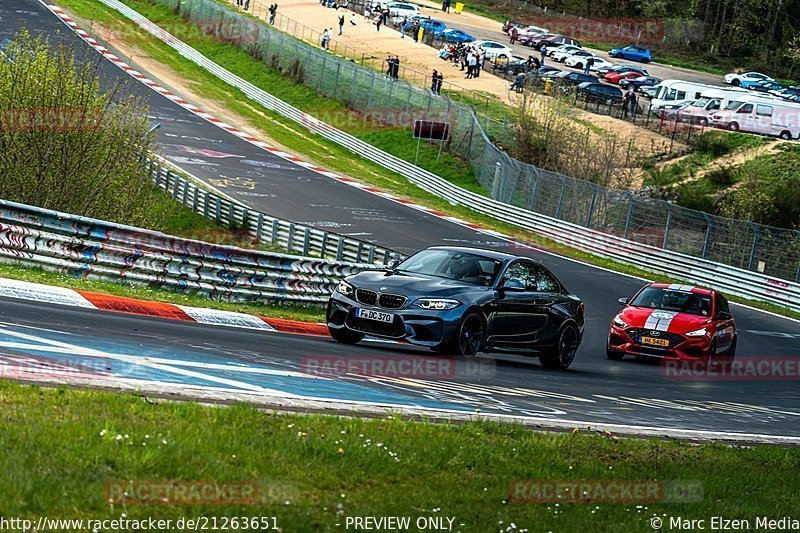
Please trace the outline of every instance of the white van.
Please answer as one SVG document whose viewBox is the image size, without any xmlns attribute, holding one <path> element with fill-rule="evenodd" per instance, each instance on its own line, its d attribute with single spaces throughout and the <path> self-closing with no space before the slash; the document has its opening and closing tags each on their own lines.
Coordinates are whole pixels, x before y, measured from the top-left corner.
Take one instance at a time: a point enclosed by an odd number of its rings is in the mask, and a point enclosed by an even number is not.
<svg viewBox="0 0 800 533">
<path fill-rule="evenodd" d="M 709 117 L 713 114 L 723 109 L 733 100 L 744 95 L 750 95 L 751 93 L 744 89 L 736 88 L 715 88 L 702 91 L 700 98 L 696 100 L 690 105 L 684 108 L 681 112 L 680 116 L 694 124 L 705 126 L 709 124 Z"/>
<path fill-rule="evenodd" d="M 679 80 L 664 80 L 656 86 L 656 91 L 651 101 L 650 106 L 651 110 L 658 111 L 662 106 L 674 104 L 678 104 L 699 99 L 703 91 L 714 88 L 720 88 L 709 85 L 698 83 Z"/>
<path fill-rule="evenodd" d="M 800 104 L 787 102 L 777 99 L 761 96 L 744 95 L 733 100 L 724 108 L 711 116 L 711 123 L 716 127 L 723 128 L 733 131 L 740 131 L 780 137 L 785 140 L 796 139 L 800 137 Z"/>
</svg>

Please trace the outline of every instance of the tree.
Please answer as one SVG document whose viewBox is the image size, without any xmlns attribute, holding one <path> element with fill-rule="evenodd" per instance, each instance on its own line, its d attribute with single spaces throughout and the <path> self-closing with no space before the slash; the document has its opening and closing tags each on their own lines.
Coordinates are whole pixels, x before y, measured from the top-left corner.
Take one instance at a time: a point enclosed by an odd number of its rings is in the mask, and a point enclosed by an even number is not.
<svg viewBox="0 0 800 533">
<path fill-rule="evenodd" d="M 0 198 L 81 215 L 133 224 L 145 223 L 148 205 L 153 197 L 153 186 L 146 174 L 144 157 L 152 147 L 155 137 L 149 131 L 147 106 L 133 94 L 127 81 L 116 80 L 101 87 L 98 71 L 102 58 L 87 49 L 81 53 L 62 44 L 55 45 L 47 38 L 34 38 L 22 30 L 10 44 L 4 56 L 0 55 L 0 192 Z"/>
</svg>

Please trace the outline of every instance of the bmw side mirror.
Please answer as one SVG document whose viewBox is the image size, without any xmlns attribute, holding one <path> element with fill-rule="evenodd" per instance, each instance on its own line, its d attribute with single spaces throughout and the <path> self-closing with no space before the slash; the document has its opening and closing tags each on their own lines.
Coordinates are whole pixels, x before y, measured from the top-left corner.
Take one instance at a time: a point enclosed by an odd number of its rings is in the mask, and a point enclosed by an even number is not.
<svg viewBox="0 0 800 533">
<path fill-rule="evenodd" d="M 629 299 L 627 298 L 619 298 L 618 301 L 619 304 L 627 307 Z"/>
<path fill-rule="evenodd" d="M 391 260 L 386 263 L 385 268 L 388 270 L 393 271 L 400 265 L 402 261 L 398 258 L 396 258 Z"/>
<path fill-rule="evenodd" d="M 518 280 L 510 279 L 504 282 L 501 288 L 505 291 L 510 292 L 524 292 L 525 288 L 524 284 Z"/>
</svg>

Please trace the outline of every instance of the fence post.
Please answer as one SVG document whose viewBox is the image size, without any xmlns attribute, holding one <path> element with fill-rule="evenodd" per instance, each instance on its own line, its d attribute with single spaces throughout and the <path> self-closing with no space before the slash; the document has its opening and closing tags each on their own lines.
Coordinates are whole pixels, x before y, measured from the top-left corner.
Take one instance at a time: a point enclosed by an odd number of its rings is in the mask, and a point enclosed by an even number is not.
<svg viewBox="0 0 800 533">
<path fill-rule="evenodd" d="M 368 256 L 368 262 L 373 264 L 374 260 L 375 250 L 375 246 L 373 245 L 369 247 Z"/>
<path fill-rule="evenodd" d="M 260 212 L 258 214 L 257 222 L 256 235 L 256 239 L 259 244 L 262 242 L 264 214 Z"/>
<path fill-rule="evenodd" d="M 215 218 L 217 221 L 221 221 L 221 199 L 217 196 L 215 199 Z"/>
<path fill-rule="evenodd" d="M 363 250 L 363 244 L 364 243 L 360 242 L 358 244 L 355 262 L 360 263 Z"/>
<path fill-rule="evenodd" d="M 761 235 L 761 233 L 752 221 L 747 221 L 753 230 L 754 234 L 753 243 L 748 263 L 748 270 L 752 270 L 756 255 Z"/>
<path fill-rule="evenodd" d="M 304 234 L 303 249 L 303 256 L 307 256 L 309 255 L 310 245 L 310 239 L 311 235 L 310 234 L 311 230 L 308 226 L 307 228 L 306 226 Z"/>
<path fill-rule="evenodd" d="M 707 213 L 703 212 L 703 215 L 706 221 L 707 226 L 703 245 L 701 257 L 706 260 L 710 242 L 711 237 L 713 230 L 713 222 Z"/>
<path fill-rule="evenodd" d="M 671 225 L 673 217 L 673 213 L 672 208 L 669 202 L 664 202 L 667 209 L 668 213 L 663 242 L 662 249 L 667 249 L 667 245 L 670 233 Z"/>
<path fill-rule="evenodd" d="M 624 193 L 628 196 L 629 202 L 629 208 L 626 220 L 626 223 L 624 233 L 624 239 L 628 239 L 629 230 L 632 220 L 634 208 L 634 201 L 633 197 L 630 192 Z"/>
<path fill-rule="evenodd" d="M 356 89 L 357 81 L 358 70 L 354 65 L 353 70 L 353 77 L 349 99 L 349 103 L 352 105 L 354 97 L 355 87 Z"/>
<path fill-rule="evenodd" d="M 342 64 L 341 62 L 337 62 L 337 70 L 334 85 L 334 89 L 332 97 L 332 99 L 336 99 L 336 97 L 338 90 L 339 79 L 341 70 L 341 66 Z"/>
<path fill-rule="evenodd" d="M 336 255 L 336 260 L 338 261 L 342 261 L 343 259 L 344 236 L 339 236 L 338 239 Z"/>
<path fill-rule="evenodd" d="M 322 241 L 321 246 L 320 257 L 324 259 L 327 251 L 327 246 L 329 235 L 328 231 L 324 231 L 322 237 Z"/>
<path fill-rule="evenodd" d="M 287 243 L 287 250 L 290 254 L 292 251 L 294 238 L 295 228 L 294 222 L 289 224 L 289 229 Z"/>
<path fill-rule="evenodd" d="M 562 183 L 562 187 L 558 205 L 555 217 L 559 219 L 561 218 L 561 212 L 565 198 L 567 186 L 566 178 L 563 175 L 559 174 L 559 178 L 561 179 Z"/>
<path fill-rule="evenodd" d="M 372 78 L 372 82 L 370 87 L 370 91 L 368 97 L 367 106 L 366 106 L 368 110 L 371 109 L 372 98 L 376 79 L 378 74 L 374 73 L 373 72 Z"/>
<path fill-rule="evenodd" d="M 323 62 L 321 70 L 320 75 L 317 91 L 322 93 L 322 82 L 324 78 L 325 72 L 325 68 L 327 60 L 327 54 L 323 54 Z"/>
<path fill-rule="evenodd" d="M 277 219 L 273 219 L 272 223 L 271 234 L 271 243 L 273 247 L 277 246 L 278 242 L 279 222 Z"/>
<path fill-rule="evenodd" d="M 596 184 L 590 182 L 593 191 L 588 214 L 587 219 L 585 225 L 588 228 L 592 228 L 592 223 L 593 215 L 595 207 L 597 195 L 597 188 Z"/>
</svg>

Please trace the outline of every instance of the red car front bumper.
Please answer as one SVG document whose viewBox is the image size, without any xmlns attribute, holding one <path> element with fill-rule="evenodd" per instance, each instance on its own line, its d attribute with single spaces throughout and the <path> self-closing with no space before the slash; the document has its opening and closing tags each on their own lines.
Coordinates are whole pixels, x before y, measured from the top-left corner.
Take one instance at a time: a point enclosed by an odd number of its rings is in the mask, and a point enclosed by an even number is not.
<svg viewBox="0 0 800 533">
<path fill-rule="evenodd" d="M 702 359 L 708 356 L 711 342 L 711 336 L 693 337 L 686 337 L 677 333 L 661 332 L 658 338 L 665 339 L 669 344 L 666 348 L 648 344 L 641 343 L 642 337 L 650 337 L 649 330 L 642 328 L 621 328 L 612 324 L 609 334 L 607 347 L 611 351 L 626 355 L 695 360 Z"/>
</svg>

